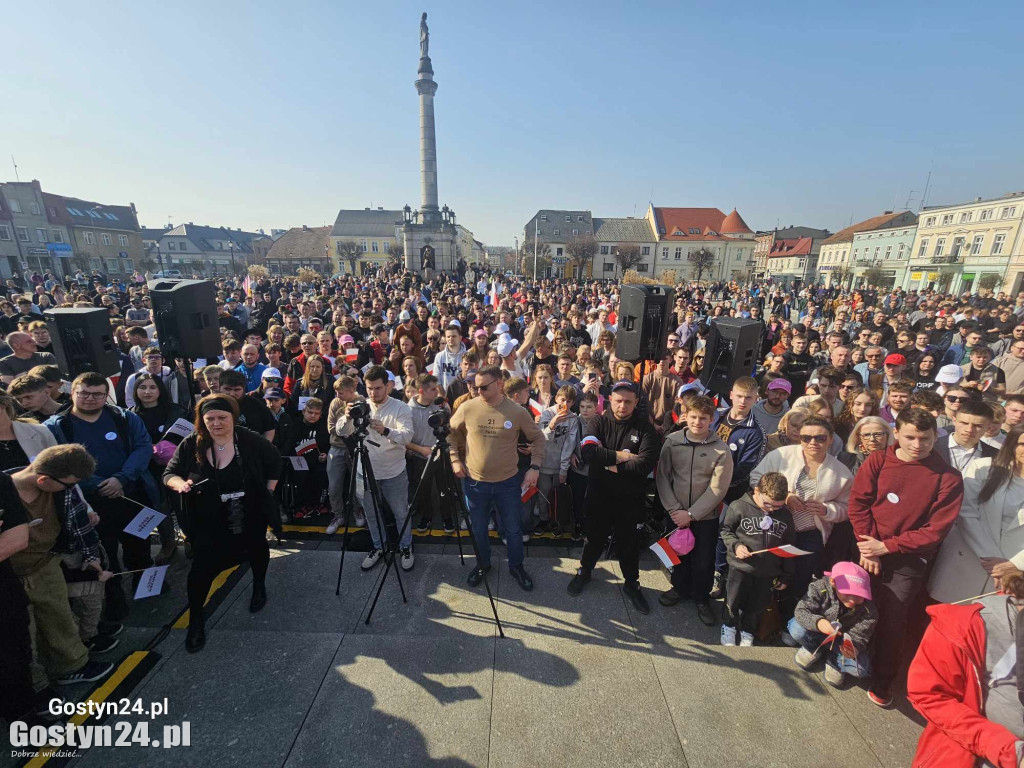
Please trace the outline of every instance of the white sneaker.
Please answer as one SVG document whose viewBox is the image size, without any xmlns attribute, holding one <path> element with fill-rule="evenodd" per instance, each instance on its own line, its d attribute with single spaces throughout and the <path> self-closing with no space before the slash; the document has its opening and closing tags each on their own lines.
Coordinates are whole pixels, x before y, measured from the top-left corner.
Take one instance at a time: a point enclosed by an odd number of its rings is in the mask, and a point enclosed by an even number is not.
<svg viewBox="0 0 1024 768">
<path fill-rule="evenodd" d="M 403 570 L 408 571 L 413 568 L 415 560 L 411 547 L 400 549 L 400 563 Z"/>
<path fill-rule="evenodd" d="M 735 628 L 723 625 L 721 628 L 721 644 L 724 646 L 735 646 L 736 644 L 737 633 Z"/>
<path fill-rule="evenodd" d="M 367 554 L 361 564 L 361 569 L 364 571 L 369 571 L 379 562 L 382 556 L 382 552 L 376 549 L 372 549 Z"/>
<path fill-rule="evenodd" d="M 493 522 L 493 519 L 489 521 L 488 526 L 488 531 L 492 531 L 496 530 L 496 526 L 494 520 Z"/>
<path fill-rule="evenodd" d="M 468 525 L 467 520 L 463 519 L 460 524 L 460 528 L 463 532 L 468 530 Z"/>
<path fill-rule="evenodd" d="M 522 541 L 524 544 L 529 542 L 531 537 L 529 533 L 524 532 L 522 535 Z"/>
<path fill-rule="evenodd" d="M 741 632 L 739 646 L 742 647 L 754 647 L 754 638 L 753 634 L 746 632 Z"/>
<path fill-rule="evenodd" d="M 343 524 L 343 515 L 339 515 L 334 517 L 330 522 L 326 528 L 326 533 L 329 535 L 335 534 Z"/>
<path fill-rule="evenodd" d="M 355 521 L 355 527 L 359 528 L 363 528 L 367 527 L 367 524 L 365 516 L 362 512 L 358 512 L 356 516 Z"/>
</svg>

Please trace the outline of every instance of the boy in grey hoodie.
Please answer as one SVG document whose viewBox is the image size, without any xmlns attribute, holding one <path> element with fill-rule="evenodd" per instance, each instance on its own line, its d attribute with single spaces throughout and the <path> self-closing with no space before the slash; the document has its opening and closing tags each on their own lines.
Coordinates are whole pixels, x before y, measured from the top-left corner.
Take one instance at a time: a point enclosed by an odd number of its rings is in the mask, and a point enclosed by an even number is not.
<svg viewBox="0 0 1024 768">
<path fill-rule="evenodd" d="M 582 425 L 578 416 L 571 411 L 576 399 L 576 389 L 570 384 L 559 388 L 555 397 L 555 407 L 546 409 L 541 413 L 540 426 L 545 436 L 547 444 L 538 482 L 537 507 L 540 519 L 533 533 L 542 533 L 557 529 L 557 520 L 551 519 L 551 504 L 558 485 L 567 482 L 571 458 L 582 440 Z"/>
</svg>

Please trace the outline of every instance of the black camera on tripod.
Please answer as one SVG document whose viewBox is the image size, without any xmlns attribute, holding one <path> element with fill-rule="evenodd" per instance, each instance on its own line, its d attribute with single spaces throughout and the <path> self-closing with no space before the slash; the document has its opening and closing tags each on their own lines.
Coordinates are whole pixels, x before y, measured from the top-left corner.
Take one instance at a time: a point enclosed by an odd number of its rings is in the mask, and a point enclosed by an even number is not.
<svg viewBox="0 0 1024 768">
<path fill-rule="evenodd" d="M 351 403 L 348 410 L 348 414 L 353 422 L 354 429 L 357 435 L 365 435 L 368 429 L 371 416 L 370 407 L 368 403 L 364 400 L 356 400 Z"/>
<path fill-rule="evenodd" d="M 428 416 L 427 422 L 429 427 L 431 428 L 436 439 L 441 440 L 445 439 L 451 433 L 450 420 L 450 414 L 446 408 L 442 407 Z"/>
</svg>

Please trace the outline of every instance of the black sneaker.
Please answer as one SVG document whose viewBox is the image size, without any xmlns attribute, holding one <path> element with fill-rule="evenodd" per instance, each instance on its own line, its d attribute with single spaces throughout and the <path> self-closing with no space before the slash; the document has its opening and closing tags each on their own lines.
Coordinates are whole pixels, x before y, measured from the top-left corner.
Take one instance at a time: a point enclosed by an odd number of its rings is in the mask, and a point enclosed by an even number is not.
<svg viewBox="0 0 1024 768">
<path fill-rule="evenodd" d="M 519 586 L 525 591 L 532 591 L 534 586 L 531 578 L 522 565 L 520 565 L 510 569 L 510 573 Z"/>
<path fill-rule="evenodd" d="M 577 596 L 581 594 L 586 584 L 590 582 L 591 578 L 591 572 L 585 570 L 581 567 L 567 585 L 567 593 L 573 596 Z"/>
<path fill-rule="evenodd" d="M 698 602 L 696 605 L 696 610 L 698 618 L 701 622 L 707 626 L 713 626 L 718 623 L 710 603 L 706 602 Z"/>
<path fill-rule="evenodd" d="M 416 529 L 418 533 L 428 533 L 431 529 L 431 519 L 424 517 L 419 523 Z"/>
<path fill-rule="evenodd" d="M 124 623 L 108 622 L 101 621 L 98 625 L 97 630 L 98 634 L 108 637 L 116 637 L 121 634 L 125 627 Z"/>
<path fill-rule="evenodd" d="M 102 635 L 96 635 L 96 636 L 84 642 L 90 654 L 102 654 L 110 651 L 119 645 L 119 639 L 113 637 Z"/>
<path fill-rule="evenodd" d="M 720 599 L 724 597 L 724 575 L 720 572 L 717 571 L 714 573 L 713 586 L 709 594 L 709 600 L 715 600 Z"/>
<path fill-rule="evenodd" d="M 684 597 L 672 587 L 659 595 L 659 602 L 661 605 L 669 607 L 678 604 Z"/>
<path fill-rule="evenodd" d="M 64 676 L 56 681 L 59 685 L 72 685 L 81 683 L 98 681 L 110 673 L 115 665 L 111 662 L 89 661 L 81 668 Z"/>
<path fill-rule="evenodd" d="M 641 588 L 638 582 L 628 582 L 624 585 L 623 590 L 633 606 L 640 614 L 647 615 L 650 611 L 650 607 L 642 592 Z"/>
<path fill-rule="evenodd" d="M 445 520 L 443 523 L 443 529 L 445 534 L 451 535 L 456 532 L 456 528 L 455 523 L 449 520 Z"/>
<path fill-rule="evenodd" d="M 485 574 L 490 571 L 491 567 L 490 565 L 482 568 L 478 567 L 473 568 L 468 577 L 467 582 L 469 586 L 474 587 L 478 586 L 483 580 Z"/>
</svg>

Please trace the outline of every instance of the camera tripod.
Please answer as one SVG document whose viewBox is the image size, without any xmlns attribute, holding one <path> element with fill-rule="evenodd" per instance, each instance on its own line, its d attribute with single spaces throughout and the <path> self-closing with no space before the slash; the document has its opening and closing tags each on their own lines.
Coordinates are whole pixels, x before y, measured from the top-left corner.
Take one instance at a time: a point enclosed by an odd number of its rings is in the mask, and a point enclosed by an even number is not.
<svg viewBox="0 0 1024 768">
<path fill-rule="evenodd" d="M 452 467 L 447 424 L 434 427 L 436 441 L 422 473 L 406 518 L 401 530 L 397 530 L 397 522 L 388 507 L 389 528 L 385 530 L 380 524 L 380 516 L 378 512 L 378 529 L 388 538 L 395 537 L 385 546 L 385 569 L 379 581 L 376 593 L 366 616 L 365 624 L 369 624 L 390 569 L 394 568 L 402 592 L 403 602 L 407 602 L 395 556 L 399 542 L 425 499 L 431 482 L 436 482 L 442 499 L 446 497 L 452 500 L 456 508 L 456 536 L 461 564 L 465 565 L 459 521 L 466 523 L 476 562 L 480 564 L 480 556 L 476 541 L 472 534 L 472 523 Z M 336 591 L 336 595 L 340 594 L 341 577 L 348 542 L 350 513 L 354 511 L 355 470 L 358 461 L 364 461 L 364 467 L 368 474 L 364 476 L 364 483 L 372 476 L 366 450 L 361 438 L 357 446 L 357 460 L 353 463 L 351 480 L 347 484 L 345 500 L 345 529 Z M 483 573 L 483 581 L 500 637 L 504 637 L 503 629 L 486 573 Z M 375 511 L 381 510 L 386 503 L 378 489 L 374 497 Z M 372 479 L 370 489 L 376 488 L 376 482 Z"/>
</svg>

